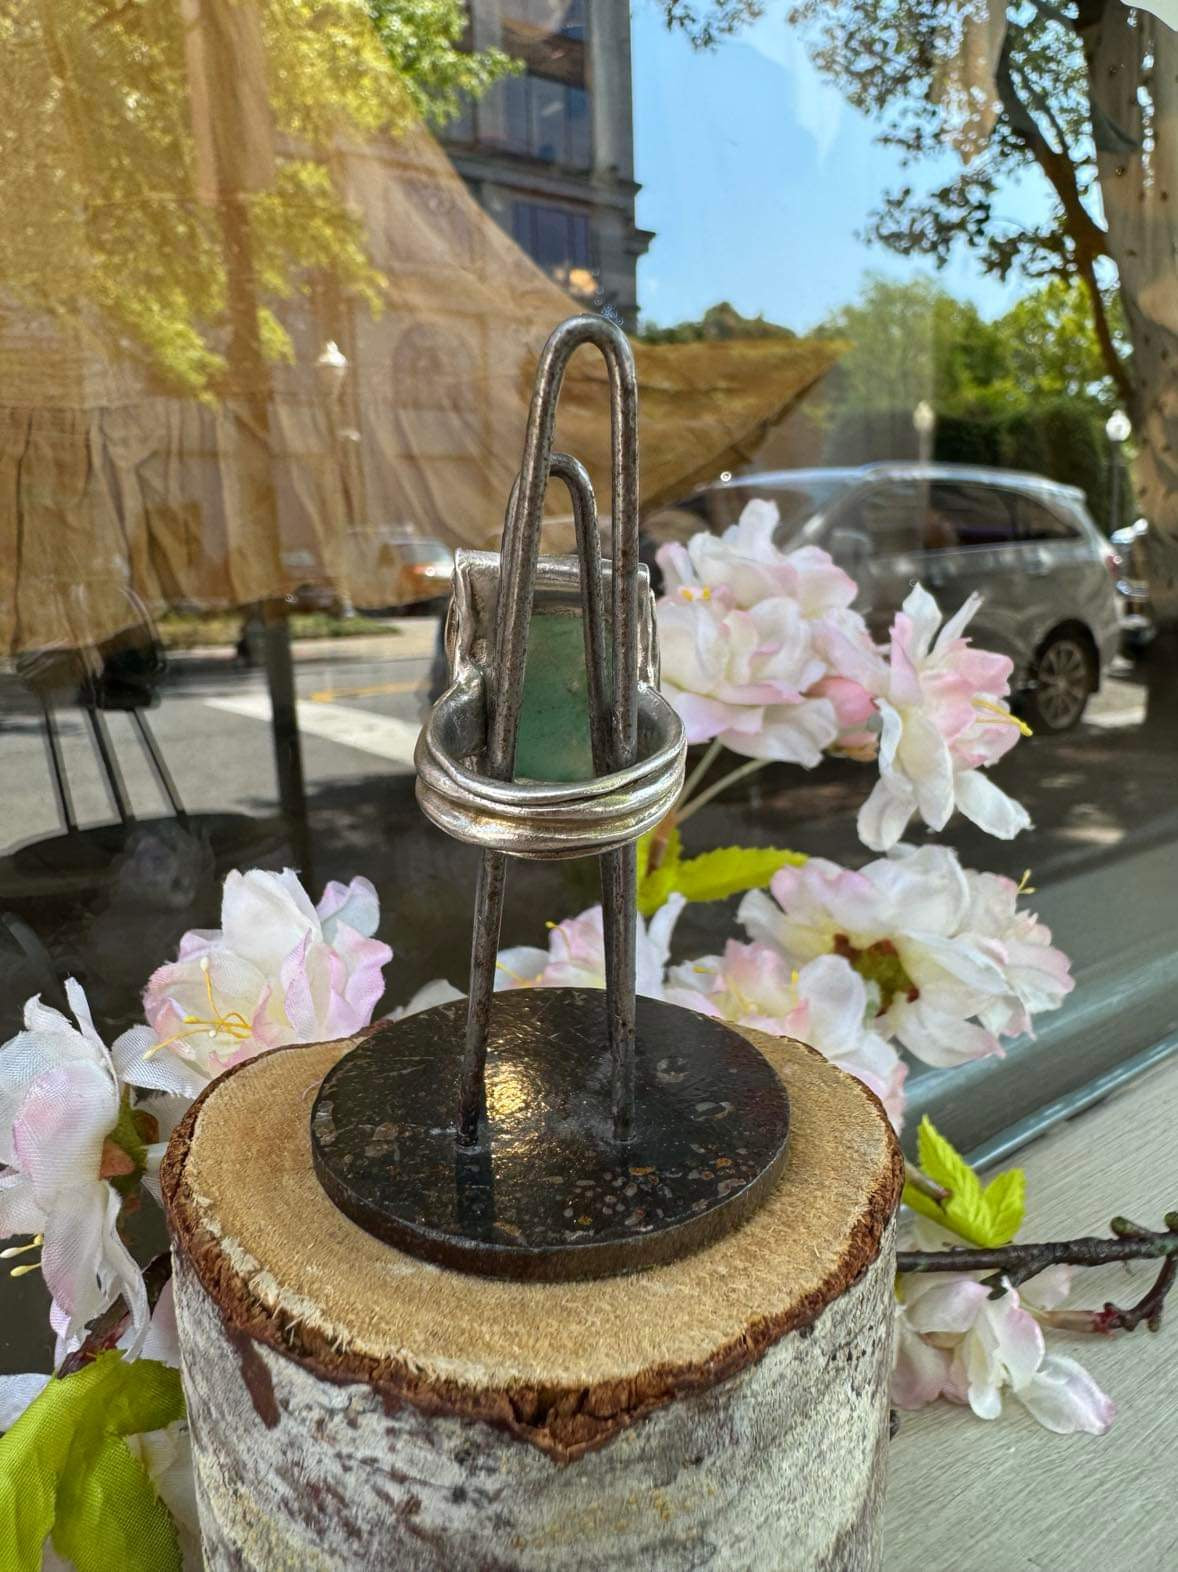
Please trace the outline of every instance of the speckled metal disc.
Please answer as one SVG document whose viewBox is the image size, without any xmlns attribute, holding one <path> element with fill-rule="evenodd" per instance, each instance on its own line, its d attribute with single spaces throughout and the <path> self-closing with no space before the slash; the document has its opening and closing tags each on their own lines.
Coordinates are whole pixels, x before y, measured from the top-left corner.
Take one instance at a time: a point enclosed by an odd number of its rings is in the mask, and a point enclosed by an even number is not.
<svg viewBox="0 0 1178 1572">
<path fill-rule="evenodd" d="M 488 1116 L 479 1147 L 465 1152 L 456 1146 L 454 1128 L 466 1003 L 448 1004 L 378 1028 L 326 1075 L 312 1110 L 311 1133 L 315 1171 L 332 1200 L 359 1226 L 405 1251 L 456 1270 L 512 1279 L 555 1280 L 614 1275 L 664 1263 L 723 1236 L 751 1213 L 768 1191 L 784 1159 L 789 1121 L 788 1094 L 765 1059 L 744 1038 L 721 1022 L 646 997 L 637 999 L 636 1134 L 624 1148 L 614 1143 L 609 1123 L 609 1054 L 604 991 L 527 988 L 495 996 L 487 1063 Z"/>
</svg>

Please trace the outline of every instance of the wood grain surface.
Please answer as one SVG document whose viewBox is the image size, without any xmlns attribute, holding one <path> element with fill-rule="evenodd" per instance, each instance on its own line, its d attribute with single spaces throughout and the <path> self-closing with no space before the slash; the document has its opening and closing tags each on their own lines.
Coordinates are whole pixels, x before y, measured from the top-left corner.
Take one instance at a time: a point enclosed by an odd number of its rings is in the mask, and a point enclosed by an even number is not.
<svg viewBox="0 0 1178 1572">
<path fill-rule="evenodd" d="M 903 1416 L 892 1450 L 885 1515 L 884 1572 L 1164 1572 L 1178 1567 L 1178 1304 L 1173 1296 L 1160 1334 L 1139 1331 L 1112 1339 L 1051 1334 L 1054 1346 L 1083 1362 L 1118 1404 L 1117 1419 L 1104 1437 L 1054 1435 L 1040 1428 L 1013 1399 L 999 1420 L 987 1423 L 945 1403 Z M 1038 1141 L 1013 1161 L 1027 1169 L 1028 1215 L 1021 1237 L 1030 1239 L 1106 1232 L 1110 1216 L 1122 1213 L 1146 1225 L 1160 1226 L 1163 1213 L 1178 1206 L 1178 1063 L 1171 1062 L 1120 1094 Z M 1157 1268 L 1144 1263 L 1077 1273 L 1071 1303 L 1133 1302 L 1144 1291 Z"/>
</svg>

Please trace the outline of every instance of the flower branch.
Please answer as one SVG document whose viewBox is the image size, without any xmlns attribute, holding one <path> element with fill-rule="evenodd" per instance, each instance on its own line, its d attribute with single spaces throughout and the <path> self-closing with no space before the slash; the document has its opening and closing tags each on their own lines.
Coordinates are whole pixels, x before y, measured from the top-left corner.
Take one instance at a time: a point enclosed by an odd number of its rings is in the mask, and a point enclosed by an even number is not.
<svg viewBox="0 0 1178 1572">
<path fill-rule="evenodd" d="M 933 1251 L 898 1251 L 897 1260 L 898 1273 L 986 1272 L 983 1283 L 995 1298 L 1055 1266 L 1093 1267 L 1132 1260 L 1162 1260 L 1162 1267 L 1150 1291 L 1136 1304 L 1125 1309 L 1108 1302 L 1099 1310 L 1040 1310 L 1037 1315 L 1040 1322 L 1062 1330 L 1108 1333 L 1133 1330 L 1144 1321 L 1150 1331 L 1159 1330 L 1165 1301 L 1178 1273 L 1178 1212 L 1170 1212 L 1164 1217 L 1165 1231 L 1150 1230 L 1118 1216 L 1110 1222 L 1113 1238 L 1090 1236 L 1071 1240 L 1013 1244 L 992 1248 L 955 1247 Z"/>
</svg>

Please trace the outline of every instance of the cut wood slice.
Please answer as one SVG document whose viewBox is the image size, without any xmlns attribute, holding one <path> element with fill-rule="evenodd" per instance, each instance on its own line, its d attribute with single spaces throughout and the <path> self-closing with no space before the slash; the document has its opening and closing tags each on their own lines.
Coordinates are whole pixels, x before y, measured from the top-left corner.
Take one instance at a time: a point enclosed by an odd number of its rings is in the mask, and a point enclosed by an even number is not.
<svg viewBox="0 0 1178 1572">
<path fill-rule="evenodd" d="M 312 1171 L 308 1119 L 321 1079 L 351 1042 L 279 1050 L 246 1063 L 211 1086 L 175 1131 L 162 1181 L 174 1246 L 177 1309 L 206 1559 L 209 1568 L 538 1568 L 857 1568 L 876 1566 L 886 1447 L 893 1311 L 894 1217 L 903 1183 L 902 1157 L 880 1104 L 866 1089 L 801 1044 L 746 1032 L 786 1082 L 791 1101 L 790 1145 L 782 1178 L 759 1212 L 725 1239 L 676 1262 L 623 1278 L 540 1284 L 486 1280 L 425 1264 L 369 1237 L 331 1204 Z"/>
</svg>

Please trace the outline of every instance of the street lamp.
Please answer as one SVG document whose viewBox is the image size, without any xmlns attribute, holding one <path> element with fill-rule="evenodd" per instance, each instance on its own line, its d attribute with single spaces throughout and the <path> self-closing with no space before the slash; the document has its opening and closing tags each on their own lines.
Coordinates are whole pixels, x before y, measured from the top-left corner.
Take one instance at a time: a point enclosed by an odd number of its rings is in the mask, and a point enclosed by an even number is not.
<svg viewBox="0 0 1178 1572">
<path fill-rule="evenodd" d="M 936 424 L 936 414 L 932 405 L 927 400 L 921 399 L 913 409 L 912 422 L 917 436 L 918 458 L 922 464 L 929 462 L 932 455 L 932 439 Z"/>
<path fill-rule="evenodd" d="M 1109 416 L 1104 428 L 1110 445 L 1110 477 L 1109 534 L 1119 527 L 1120 517 L 1120 496 L 1121 464 L 1120 447 L 1131 435 L 1132 427 L 1130 419 L 1123 410 L 1117 409 Z"/>
<path fill-rule="evenodd" d="M 334 340 L 329 340 L 325 344 L 315 364 L 327 397 L 333 403 L 338 399 L 349 370 L 349 360 Z"/>
</svg>

